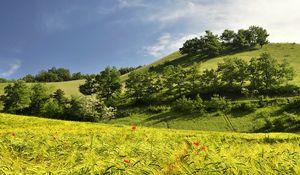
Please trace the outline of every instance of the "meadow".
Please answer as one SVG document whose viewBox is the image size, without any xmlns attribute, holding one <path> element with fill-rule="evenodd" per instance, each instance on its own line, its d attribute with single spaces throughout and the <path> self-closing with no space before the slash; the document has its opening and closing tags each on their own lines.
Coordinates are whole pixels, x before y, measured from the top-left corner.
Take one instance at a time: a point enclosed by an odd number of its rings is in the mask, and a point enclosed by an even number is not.
<svg viewBox="0 0 300 175">
<path fill-rule="evenodd" d="M 138 126 L 111 125 L 92 123 L 61 121 L 34 117 L 0 114 L 0 174 L 300 174 L 300 136 L 296 134 L 279 133 L 263 134 L 228 133 L 218 132 L 194 131 L 150 128 Z"/>
</svg>

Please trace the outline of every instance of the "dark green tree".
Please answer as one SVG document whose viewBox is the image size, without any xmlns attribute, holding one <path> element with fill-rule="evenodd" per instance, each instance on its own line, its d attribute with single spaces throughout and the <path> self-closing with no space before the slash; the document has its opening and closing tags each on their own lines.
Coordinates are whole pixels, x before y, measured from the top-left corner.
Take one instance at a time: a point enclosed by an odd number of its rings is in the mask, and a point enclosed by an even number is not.
<svg viewBox="0 0 300 175">
<path fill-rule="evenodd" d="M 31 100 L 30 98 L 31 94 L 30 89 L 26 83 L 24 82 L 26 81 L 19 80 L 12 84 L 10 84 L 4 88 L 5 95 L 3 97 L 4 111 L 10 113 L 19 113 L 27 109 L 30 105 Z"/>
<path fill-rule="evenodd" d="M 121 91 L 122 84 L 121 83 L 120 76 L 120 72 L 114 67 L 108 67 L 103 71 L 99 73 L 101 74 L 96 75 L 95 80 L 95 91 L 100 98 L 104 98 L 107 100 L 113 96 Z"/>
<path fill-rule="evenodd" d="M 188 40 L 183 44 L 183 48 L 182 46 L 179 50 L 181 54 L 183 54 L 194 55 L 198 53 L 201 46 L 201 40 L 200 42 L 199 38 L 195 37 L 195 38 Z"/>
<path fill-rule="evenodd" d="M 51 94 L 48 88 L 46 85 L 39 83 L 32 85 L 31 90 L 31 95 L 30 100 L 31 98 L 30 109 L 30 113 L 34 115 L 38 115 L 42 113 L 41 112 L 42 107 L 45 103 L 50 97 L 50 93 Z"/>
<path fill-rule="evenodd" d="M 290 66 L 285 60 L 283 63 L 280 63 L 269 54 L 267 53 L 263 53 L 257 58 L 253 58 L 250 60 L 249 71 L 250 76 L 249 78 L 251 85 L 251 87 L 258 90 L 265 89 L 269 89 L 275 87 L 277 87 L 284 82 L 288 81 L 293 79 L 294 74 L 294 70 Z"/>
</svg>

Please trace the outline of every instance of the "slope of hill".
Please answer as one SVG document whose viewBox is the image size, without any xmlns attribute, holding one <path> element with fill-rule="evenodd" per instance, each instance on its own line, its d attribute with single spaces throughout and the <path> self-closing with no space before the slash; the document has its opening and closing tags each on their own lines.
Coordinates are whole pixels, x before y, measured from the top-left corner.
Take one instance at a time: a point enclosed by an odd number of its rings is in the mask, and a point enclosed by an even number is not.
<svg viewBox="0 0 300 175">
<path fill-rule="evenodd" d="M 0 114 L 0 174 L 283 174 L 300 174 L 300 152 L 299 142 L 300 136 L 296 134 L 275 133 L 269 134 L 245 134 L 178 130 L 164 129 L 154 129 L 137 126 L 132 127 L 120 125 L 110 125 L 62 121 L 23 116 Z"/>
<path fill-rule="evenodd" d="M 72 81 L 58 82 L 45 83 L 48 87 L 54 90 L 57 89 L 62 89 L 65 93 L 68 96 L 75 95 L 79 95 L 79 91 L 78 89 L 80 85 L 84 83 L 84 80 L 76 80 Z M 10 83 L 0 83 L 0 95 L 4 93 L 4 87 L 8 85 Z"/>
<path fill-rule="evenodd" d="M 147 70 L 152 67 L 160 70 L 164 67 L 168 65 L 181 65 L 187 67 L 191 65 L 196 61 L 199 65 L 200 69 L 204 69 L 215 68 L 218 62 L 222 62 L 224 58 L 231 57 L 235 57 L 242 58 L 248 60 L 253 57 L 258 57 L 261 53 L 265 52 L 269 53 L 276 58 L 281 59 L 279 60 L 286 59 L 293 66 L 296 72 L 295 79 L 290 83 L 300 85 L 300 44 L 286 43 L 273 43 L 266 45 L 261 49 L 259 49 L 250 51 L 246 51 L 234 54 L 222 56 L 210 59 L 206 61 L 199 62 L 196 56 L 190 57 L 181 55 L 179 52 L 175 52 L 152 63 L 142 67 L 134 71 L 138 72 Z M 74 81 L 63 82 L 51 83 L 46 83 L 56 88 L 60 88 L 65 91 L 66 95 L 78 95 L 79 91 L 78 89 L 79 85 L 84 83 L 84 80 L 78 80 Z M 0 83 L 0 94 L 3 94 L 3 90 L 7 83 Z M 121 75 L 122 82 L 126 80 L 129 74 Z"/>
<path fill-rule="evenodd" d="M 196 61 L 199 65 L 200 69 L 208 69 L 217 67 L 217 63 L 222 62 L 226 58 L 241 58 L 249 61 L 253 57 L 257 57 L 264 52 L 268 52 L 272 56 L 280 60 L 286 59 L 295 70 L 296 74 L 294 79 L 291 83 L 300 85 L 300 44 L 288 43 L 272 43 L 264 46 L 263 48 L 249 51 L 245 51 L 233 54 L 216 57 L 205 61 L 201 61 L 195 56 L 191 57 L 182 55 L 178 52 L 175 52 L 154 62 L 153 63 L 136 70 L 137 71 L 143 71 L 147 70 L 152 67 L 152 68 L 160 70 L 164 67 L 168 65 L 182 65 L 183 67 L 187 67 L 191 65 Z"/>
</svg>

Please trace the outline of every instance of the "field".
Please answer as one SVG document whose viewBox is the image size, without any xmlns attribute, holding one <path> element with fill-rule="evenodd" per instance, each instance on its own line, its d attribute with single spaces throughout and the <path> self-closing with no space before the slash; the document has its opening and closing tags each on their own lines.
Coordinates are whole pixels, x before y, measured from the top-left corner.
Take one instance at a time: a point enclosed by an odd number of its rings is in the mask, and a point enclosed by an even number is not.
<svg viewBox="0 0 300 175">
<path fill-rule="evenodd" d="M 58 82 L 56 82 L 46 83 L 47 86 L 53 90 L 58 89 L 62 89 L 65 93 L 68 96 L 75 95 L 79 95 L 79 91 L 78 89 L 80 85 L 84 83 L 84 80 L 73 80 L 75 81 Z M 0 83 L 0 95 L 4 93 L 4 87 L 8 85 L 8 83 Z"/>
<path fill-rule="evenodd" d="M 111 125 L 75 122 L 61 121 L 31 117 L 0 114 L 0 174 L 117 174 L 300 174 L 300 136 L 296 134 L 275 133 L 269 134 L 246 134 L 181 130 L 146 128 L 138 125 L 133 127 L 120 125 Z"/>
</svg>

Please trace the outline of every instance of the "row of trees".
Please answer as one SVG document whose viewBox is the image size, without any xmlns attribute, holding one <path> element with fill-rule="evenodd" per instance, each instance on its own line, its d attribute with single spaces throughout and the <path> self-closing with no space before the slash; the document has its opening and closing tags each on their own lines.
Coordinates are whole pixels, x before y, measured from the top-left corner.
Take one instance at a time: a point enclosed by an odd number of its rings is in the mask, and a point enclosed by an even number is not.
<svg viewBox="0 0 300 175">
<path fill-rule="evenodd" d="M 240 94 L 244 93 L 246 96 L 249 91 L 259 93 L 266 96 L 266 91 L 277 88 L 286 82 L 293 79 L 294 71 L 290 65 L 286 61 L 280 62 L 266 53 L 264 53 L 257 58 L 253 58 L 248 62 L 242 59 L 236 58 L 229 58 L 218 64 L 217 69 L 207 69 L 201 72 L 196 64 L 190 68 L 186 69 L 180 66 L 175 66 L 171 65 L 164 68 L 163 73 L 159 74 L 154 72 L 131 72 L 126 80 L 124 89 L 126 97 L 130 97 L 138 101 L 142 101 L 146 102 L 163 94 L 166 96 L 177 98 L 186 95 L 193 95 L 200 94 L 204 95 L 221 94 L 227 91 L 234 89 L 238 90 Z M 85 84 L 80 87 L 80 92 L 86 95 L 96 94 L 103 99 L 108 100 L 119 95 L 122 91 L 122 84 L 120 78 L 120 74 L 116 68 L 110 68 L 108 67 L 94 78 L 87 79 Z"/>
<path fill-rule="evenodd" d="M 205 31 L 205 35 L 198 38 L 197 37 L 186 41 L 183 45 L 179 50 L 182 54 L 195 55 L 199 55 L 202 57 L 212 57 L 220 55 L 226 53 L 248 49 L 254 48 L 255 46 L 260 45 L 260 47 L 268 43 L 267 37 L 269 36 L 266 30 L 261 27 L 251 26 L 247 29 L 241 29 L 236 33 L 232 30 L 227 29 L 219 36 L 214 34 L 210 31 Z"/>
<path fill-rule="evenodd" d="M 52 67 L 51 69 L 45 70 L 40 71 L 37 75 L 33 75 L 29 74 L 21 79 L 27 82 L 58 82 L 74 80 L 86 79 L 91 77 L 93 78 L 96 76 L 93 74 L 89 74 L 91 75 L 85 74 L 80 73 L 82 72 L 71 73 L 69 69 Z M 122 67 L 118 69 L 121 75 L 128 73 L 141 67 L 142 66 L 137 66 L 139 67 Z M 0 82 L 6 82 L 5 79 L 0 79 Z"/>
<path fill-rule="evenodd" d="M 107 119 L 114 117 L 115 113 L 115 109 L 111 107 L 106 106 L 103 101 L 100 101 L 94 97 L 73 97 L 69 98 L 65 97 L 64 92 L 59 89 L 53 92 L 44 84 L 37 83 L 30 86 L 23 81 L 19 80 L 5 87 L 5 91 L 4 95 L 0 96 L 0 99 L 4 107 L 3 111 L 8 113 L 29 115 L 49 117 L 54 118 L 71 120 L 90 121 L 97 121 L 104 118 Z"/>
</svg>

